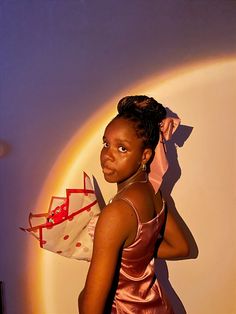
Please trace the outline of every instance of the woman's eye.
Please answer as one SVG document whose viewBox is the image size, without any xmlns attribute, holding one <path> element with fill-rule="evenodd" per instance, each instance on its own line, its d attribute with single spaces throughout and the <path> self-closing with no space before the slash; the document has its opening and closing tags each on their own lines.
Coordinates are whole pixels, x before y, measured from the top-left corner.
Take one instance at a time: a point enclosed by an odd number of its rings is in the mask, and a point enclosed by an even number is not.
<svg viewBox="0 0 236 314">
<path fill-rule="evenodd" d="M 103 147 L 106 148 L 108 147 L 108 143 L 107 142 L 103 142 Z"/>
<path fill-rule="evenodd" d="M 118 150 L 123 153 L 128 151 L 127 150 L 125 147 L 122 146 L 119 146 Z"/>
</svg>

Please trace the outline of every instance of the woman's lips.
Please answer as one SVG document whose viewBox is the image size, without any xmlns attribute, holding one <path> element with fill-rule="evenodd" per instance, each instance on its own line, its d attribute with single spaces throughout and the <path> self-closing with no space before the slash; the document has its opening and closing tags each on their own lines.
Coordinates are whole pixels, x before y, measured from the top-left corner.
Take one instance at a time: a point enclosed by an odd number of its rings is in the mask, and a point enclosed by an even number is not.
<svg viewBox="0 0 236 314">
<path fill-rule="evenodd" d="M 109 175 L 113 173 L 114 171 L 115 170 L 105 167 L 103 167 L 102 171 L 104 172 L 102 173 Z"/>
</svg>

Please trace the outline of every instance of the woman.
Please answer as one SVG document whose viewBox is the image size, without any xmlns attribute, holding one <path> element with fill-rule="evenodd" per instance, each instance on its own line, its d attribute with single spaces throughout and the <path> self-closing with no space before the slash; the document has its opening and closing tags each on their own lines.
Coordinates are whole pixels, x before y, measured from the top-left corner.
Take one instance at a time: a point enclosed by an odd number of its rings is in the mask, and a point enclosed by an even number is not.
<svg viewBox="0 0 236 314">
<path fill-rule="evenodd" d="M 155 193 L 152 185 L 149 181 L 148 175 L 159 139 L 160 125 L 166 114 L 165 108 L 152 98 L 145 96 L 129 96 L 122 99 L 118 104 L 118 114 L 108 125 L 105 130 L 103 140 L 103 148 L 101 152 L 101 164 L 105 180 L 110 183 L 117 183 L 117 194 L 101 213 L 96 226 L 93 253 L 91 262 L 85 286 L 79 298 L 79 308 L 80 314 L 121 313 L 173 313 L 171 308 L 155 276 L 153 263 L 153 259 L 156 254 L 160 258 L 168 259 L 187 256 L 189 248 L 183 233 L 171 213 L 166 211 L 166 207 L 160 192 Z M 165 223 L 164 235 L 156 253 L 158 240 L 162 228 Z"/>
</svg>

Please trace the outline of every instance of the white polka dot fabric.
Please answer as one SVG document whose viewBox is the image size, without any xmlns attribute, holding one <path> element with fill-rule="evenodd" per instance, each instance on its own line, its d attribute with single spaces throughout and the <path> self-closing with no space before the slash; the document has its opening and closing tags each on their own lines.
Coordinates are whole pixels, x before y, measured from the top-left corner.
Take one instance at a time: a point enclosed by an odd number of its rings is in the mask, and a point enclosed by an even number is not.
<svg viewBox="0 0 236 314">
<path fill-rule="evenodd" d="M 90 178 L 84 173 L 84 189 L 66 189 L 66 197 L 52 197 L 51 200 L 48 213 L 36 214 L 30 214 L 29 219 L 31 228 L 21 229 L 30 233 L 38 239 L 41 247 L 48 250 L 69 258 L 90 261 L 92 253 L 94 231 L 100 210 Z"/>
</svg>

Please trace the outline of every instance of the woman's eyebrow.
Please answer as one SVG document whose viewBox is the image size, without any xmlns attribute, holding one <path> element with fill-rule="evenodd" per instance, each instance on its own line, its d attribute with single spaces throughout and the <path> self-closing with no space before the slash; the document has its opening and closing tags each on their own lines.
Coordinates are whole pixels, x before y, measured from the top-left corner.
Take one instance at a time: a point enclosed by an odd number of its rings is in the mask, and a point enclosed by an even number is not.
<svg viewBox="0 0 236 314">
<path fill-rule="evenodd" d="M 122 139 L 119 138 L 118 137 L 117 142 L 131 144 L 132 142 L 133 141 L 129 141 L 128 139 Z"/>
<path fill-rule="evenodd" d="M 125 138 L 115 138 L 114 140 L 118 143 L 125 143 L 131 145 L 132 143 L 133 142 Z M 103 141 L 107 141 L 107 137 L 104 135 L 102 138 Z"/>
</svg>

